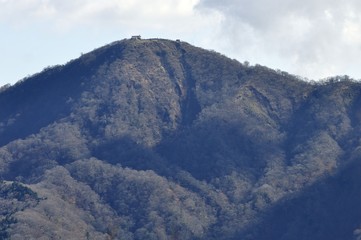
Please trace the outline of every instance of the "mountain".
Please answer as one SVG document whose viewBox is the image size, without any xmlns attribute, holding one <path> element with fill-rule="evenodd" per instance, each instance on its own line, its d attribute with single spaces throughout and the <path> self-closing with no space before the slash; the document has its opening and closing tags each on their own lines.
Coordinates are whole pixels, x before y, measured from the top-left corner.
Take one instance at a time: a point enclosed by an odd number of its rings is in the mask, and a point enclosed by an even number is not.
<svg viewBox="0 0 361 240">
<path fill-rule="evenodd" d="M 322 82 L 308 82 L 287 73 L 256 65 L 243 64 L 217 53 L 192 46 L 186 42 L 157 39 L 125 39 L 102 47 L 60 66 L 46 68 L 42 72 L 0 90 L 0 239 L 242 239 L 282 239 L 286 240 L 339 239 L 361 239 L 361 84 L 347 77 L 334 77 Z"/>
</svg>

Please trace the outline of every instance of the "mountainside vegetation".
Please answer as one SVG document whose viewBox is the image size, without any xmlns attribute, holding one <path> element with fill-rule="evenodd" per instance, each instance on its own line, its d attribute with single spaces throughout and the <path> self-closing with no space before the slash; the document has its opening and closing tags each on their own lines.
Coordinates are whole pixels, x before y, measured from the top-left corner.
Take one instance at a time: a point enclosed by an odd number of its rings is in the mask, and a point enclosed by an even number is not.
<svg viewBox="0 0 361 240">
<path fill-rule="evenodd" d="M 51 67 L 12 86 L 3 87 L 0 92 L 0 239 L 122 239 L 129 240 L 152 239 L 274 239 L 280 240 L 341 239 L 361 239 L 361 83 L 342 75 L 318 82 L 307 82 L 295 76 L 258 65 L 243 64 L 215 52 L 195 47 L 185 42 L 159 39 L 125 39 L 102 47 L 60 66 Z"/>
</svg>

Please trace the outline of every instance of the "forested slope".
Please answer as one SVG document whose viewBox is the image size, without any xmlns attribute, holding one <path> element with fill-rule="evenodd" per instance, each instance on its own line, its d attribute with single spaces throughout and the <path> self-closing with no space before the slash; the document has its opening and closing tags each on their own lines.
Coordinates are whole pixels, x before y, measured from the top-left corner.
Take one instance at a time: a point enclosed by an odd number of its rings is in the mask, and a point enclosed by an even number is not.
<svg viewBox="0 0 361 240">
<path fill-rule="evenodd" d="M 335 77 L 319 83 L 309 83 L 289 74 L 259 66 L 248 66 L 217 53 L 192 46 L 184 42 L 157 39 L 133 40 L 118 41 L 90 52 L 62 66 L 52 67 L 0 91 L 0 175 L 3 181 L 0 185 L 0 237 L 6 239 L 56 239 L 60 237 L 66 239 L 340 239 L 361 239 L 360 137 L 361 103 L 361 84 L 345 77 Z"/>
</svg>

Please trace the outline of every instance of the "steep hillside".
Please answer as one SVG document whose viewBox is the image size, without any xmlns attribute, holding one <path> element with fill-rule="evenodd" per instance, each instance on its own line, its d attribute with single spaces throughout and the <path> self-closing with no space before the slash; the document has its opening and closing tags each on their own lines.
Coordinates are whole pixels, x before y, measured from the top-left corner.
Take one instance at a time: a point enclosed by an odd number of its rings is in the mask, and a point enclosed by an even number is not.
<svg viewBox="0 0 361 240">
<path fill-rule="evenodd" d="M 63 66 L 53 67 L 0 91 L 0 177 L 0 200 L 3 206 L 0 210 L 0 237 L 15 239 L 55 239 L 60 237 L 66 239 L 354 239 L 361 238 L 361 193 L 359 172 L 361 157 L 361 84 L 344 77 L 336 77 L 321 83 L 308 83 L 286 73 L 259 66 L 247 66 L 217 53 L 192 46 L 185 42 L 156 39 L 140 40 L 131 39 L 118 41 L 85 54 Z"/>
</svg>

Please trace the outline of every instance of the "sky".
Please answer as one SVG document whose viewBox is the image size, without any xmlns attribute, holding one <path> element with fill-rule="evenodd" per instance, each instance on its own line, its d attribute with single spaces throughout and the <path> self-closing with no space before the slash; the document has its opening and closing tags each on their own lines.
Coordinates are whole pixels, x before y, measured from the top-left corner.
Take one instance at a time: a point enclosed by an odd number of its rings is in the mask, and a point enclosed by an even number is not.
<svg viewBox="0 0 361 240">
<path fill-rule="evenodd" d="M 36 73 L 49 66 L 63 64 L 85 53 L 109 43 L 136 35 L 140 35 L 144 38 L 155 38 L 178 39 L 206 49 L 214 50 L 241 62 L 248 61 L 251 65 L 259 64 L 313 80 L 317 80 L 336 75 L 347 75 L 355 79 L 361 79 L 361 13 L 361 1 L 357 0 L 230 0 L 83 0 L 0 0 L 0 86 L 8 83 L 12 84 L 25 77 Z"/>
</svg>

